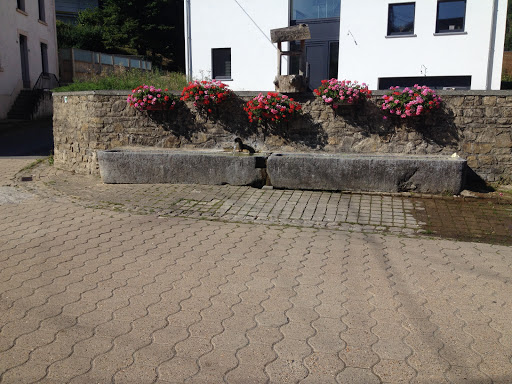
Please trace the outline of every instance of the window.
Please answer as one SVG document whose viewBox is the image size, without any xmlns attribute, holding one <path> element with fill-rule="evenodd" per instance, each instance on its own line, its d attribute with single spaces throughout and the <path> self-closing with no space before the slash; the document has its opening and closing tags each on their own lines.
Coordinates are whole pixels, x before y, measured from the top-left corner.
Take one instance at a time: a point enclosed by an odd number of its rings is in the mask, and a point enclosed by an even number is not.
<svg viewBox="0 0 512 384">
<path fill-rule="evenodd" d="M 466 0 L 446 0 L 438 1 L 436 25 L 436 33 L 441 33 L 464 32 L 465 20 Z"/>
<path fill-rule="evenodd" d="M 339 42 L 330 42 L 329 46 L 329 79 L 336 78 L 338 77 L 338 68 L 339 46 Z"/>
<path fill-rule="evenodd" d="M 397 35 L 414 35 L 415 3 L 399 3 L 397 4 L 389 4 L 388 17 L 388 29 L 387 34 L 388 36 Z"/>
<path fill-rule="evenodd" d="M 41 50 L 42 70 L 43 73 L 46 74 L 49 72 L 48 67 L 48 48 L 47 44 L 43 43 L 40 44 Z"/>
<path fill-rule="evenodd" d="M 472 76 L 422 76 L 420 77 L 387 77 L 379 78 L 378 85 L 378 90 L 386 90 L 393 86 L 399 86 L 400 88 L 411 87 L 415 84 L 425 85 L 433 89 L 470 89 Z"/>
<path fill-rule="evenodd" d="M 44 22 L 46 21 L 45 14 L 45 4 L 44 0 L 38 0 L 39 10 L 39 20 Z"/>
<path fill-rule="evenodd" d="M 216 49 L 212 49 L 212 78 L 215 79 L 223 80 L 231 79 L 231 48 L 218 48 Z"/>
<path fill-rule="evenodd" d="M 328 18 L 340 18 L 340 0 L 291 0 L 291 20 L 319 19 Z"/>
<path fill-rule="evenodd" d="M 25 11 L 25 0 L 17 0 L 17 8 L 20 10 Z"/>
</svg>

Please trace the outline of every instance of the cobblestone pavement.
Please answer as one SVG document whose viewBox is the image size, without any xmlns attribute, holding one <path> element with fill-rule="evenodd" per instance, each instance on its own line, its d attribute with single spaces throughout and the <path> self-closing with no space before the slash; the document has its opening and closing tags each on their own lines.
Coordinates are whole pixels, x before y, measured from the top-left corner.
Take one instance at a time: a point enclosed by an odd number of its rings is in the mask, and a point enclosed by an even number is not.
<svg viewBox="0 0 512 384">
<path fill-rule="evenodd" d="M 512 248 L 500 245 L 367 232 L 362 224 L 359 232 L 298 226 L 227 222 L 160 215 L 162 208 L 155 204 L 155 215 L 149 212 L 149 201 L 158 201 L 158 196 L 137 198 L 146 215 L 135 215 L 127 209 L 116 209 L 116 199 L 99 209 L 93 197 L 110 189 L 83 190 L 79 201 L 59 185 L 91 185 L 89 179 L 80 184 L 74 176 L 52 171 L 53 179 L 40 172 L 33 182 L 9 183 L 9 161 L 0 159 L 1 196 L 11 194 L 0 202 L 0 383 L 195 383 L 289 383 L 510 383 L 512 379 Z M 144 189 L 129 189 L 116 189 L 118 199 L 134 200 Z M 194 186 L 198 191 L 190 200 L 206 202 L 214 189 Z M 397 204 L 407 226 L 411 208 Z M 192 194 L 189 187 L 171 187 Z M 323 193 L 308 197 L 322 200 Z M 240 189 L 240 200 L 248 190 Z"/>
</svg>

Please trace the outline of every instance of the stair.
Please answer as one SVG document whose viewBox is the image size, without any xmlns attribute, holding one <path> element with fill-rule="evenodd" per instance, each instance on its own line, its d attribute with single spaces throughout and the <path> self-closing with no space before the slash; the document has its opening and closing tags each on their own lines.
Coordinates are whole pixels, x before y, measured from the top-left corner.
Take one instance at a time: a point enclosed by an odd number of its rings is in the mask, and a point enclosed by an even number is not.
<svg viewBox="0 0 512 384">
<path fill-rule="evenodd" d="M 41 90 L 21 90 L 13 105 L 7 115 L 8 119 L 30 120 L 35 107 L 39 98 L 41 94 Z"/>
</svg>

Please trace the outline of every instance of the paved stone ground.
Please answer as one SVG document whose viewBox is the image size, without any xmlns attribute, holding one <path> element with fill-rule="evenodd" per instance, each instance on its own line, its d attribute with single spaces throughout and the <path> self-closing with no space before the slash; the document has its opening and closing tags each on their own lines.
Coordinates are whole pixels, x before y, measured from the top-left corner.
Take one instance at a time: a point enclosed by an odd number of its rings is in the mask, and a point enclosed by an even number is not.
<svg viewBox="0 0 512 384">
<path fill-rule="evenodd" d="M 510 383 L 512 379 L 512 250 L 508 246 L 437 239 L 417 235 L 404 237 L 382 232 L 368 233 L 362 223 L 356 232 L 325 228 L 311 228 L 306 220 L 299 226 L 282 225 L 287 221 L 262 224 L 217 221 L 159 215 L 167 204 L 151 213 L 149 201 L 159 202 L 158 196 L 135 196 L 158 190 L 122 186 L 77 190 L 78 200 L 64 186 L 91 186 L 91 180 L 54 171 L 38 173 L 33 182 L 18 183 L 9 181 L 16 166 L 0 158 L 1 195 L 11 196 L 0 201 L 0 383 L 40 382 L 45 383 L 220 383 L 300 382 L 309 383 Z M 189 199 L 204 207 L 214 188 L 173 187 L 195 197 Z M 408 198 L 401 198 L 396 210 L 402 213 L 407 228 L 411 208 L 404 205 Z M 109 199 L 101 209 L 95 196 L 110 190 Z M 257 205 L 262 196 L 255 191 L 248 199 L 255 201 L 244 217 Z M 121 200 L 146 201 L 143 205 L 126 201 L 120 209 L 112 195 Z M 180 215 L 207 211 L 199 208 L 183 210 Z M 129 211 L 138 206 L 147 215 L 135 215 Z M 242 189 L 238 200 L 231 198 L 231 208 L 248 192 Z M 360 195 L 372 207 L 373 196 Z M 324 194 L 311 194 L 308 198 L 321 200 Z"/>
<path fill-rule="evenodd" d="M 469 241 L 479 241 L 512 245 L 512 199 L 508 196 L 482 199 L 441 196 L 402 194 L 390 195 L 374 193 L 370 194 L 256 189 L 251 187 L 190 185 L 104 185 L 99 178 L 73 175 L 47 166 L 29 170 L 23 174 L 34 178 L 34 183 L 27 183 L 26 187 L 46 190 L 49 196 L 64 194 L 91 207 L 111 209 L 135 213 L 156 214 L 162 216 L 196 218 L 237 222 L 286 225 L 364 232 L 390 233 L 408 235 L 422 234 Z"/>
</svg>

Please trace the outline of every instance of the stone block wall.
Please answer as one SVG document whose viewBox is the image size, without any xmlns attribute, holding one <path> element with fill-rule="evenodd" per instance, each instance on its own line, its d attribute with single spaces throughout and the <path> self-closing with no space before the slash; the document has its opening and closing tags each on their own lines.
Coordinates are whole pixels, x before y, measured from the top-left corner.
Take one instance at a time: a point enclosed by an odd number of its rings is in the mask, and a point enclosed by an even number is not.
<svg viewBox="0 0 512 384">
<path fill-rule="evenodd" d="M 310 95 L 296 98 L 303 106 L 303 114 L 297 119 L 277 127 L 261 126 L 249 123 L 243 109 L 243 104 L 257 93 L 240 93 L 226 104 L 221 106 L 210 116 L 200 115 L 191 104 L 182 104 L 172 111 L 138 112 L 126 104 L 127 91 L 92 91 L 87 92 L 53 93 L 54 115 L 55 165 L 59 167 L 85 174 L 99 174 L 96 153 L 97 149 L 109 149 L 125 146 L 151 146 L 163 148 L 206 149 L 233 148 L 235 137 L 240 137 L 247 144 L 260 151 L 354 153 L 442 154 L 449 155 L 456 153 L 467 160 L 470 168 L 481 178 L 489 182 L 512 180 L 512 91 L 439 91 L 444 101 L 444 107 L 425 117 L 411 122 L 406 119 L 384 119 L 378 105 L 382 92 L 376 92 L 372 100 L 357 106 L 347 106 L 335 111 Z"/>
</svg>

